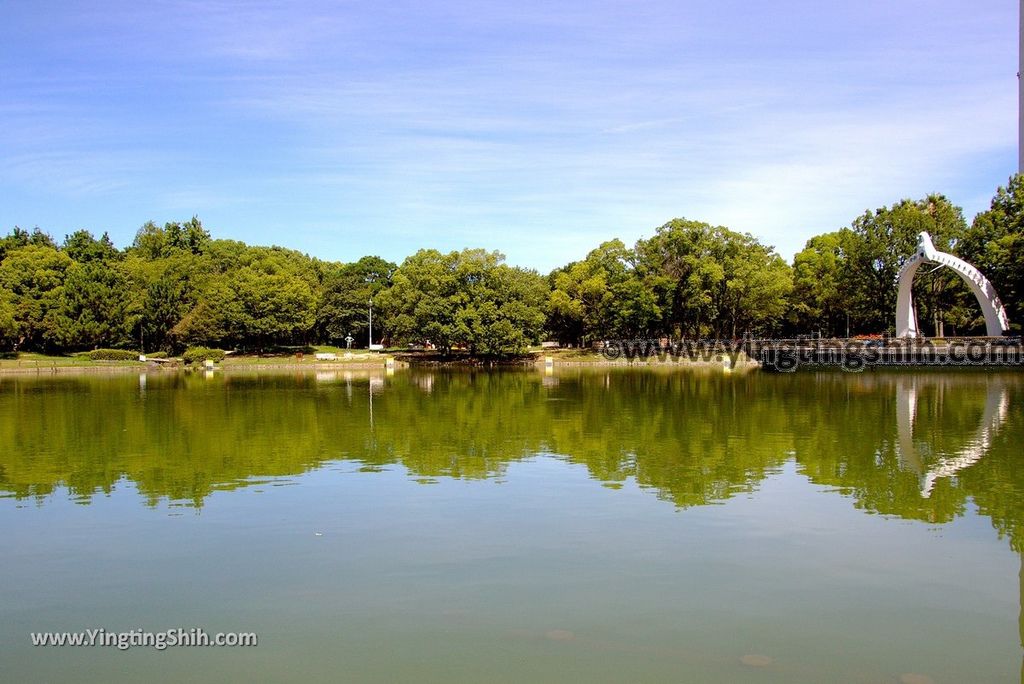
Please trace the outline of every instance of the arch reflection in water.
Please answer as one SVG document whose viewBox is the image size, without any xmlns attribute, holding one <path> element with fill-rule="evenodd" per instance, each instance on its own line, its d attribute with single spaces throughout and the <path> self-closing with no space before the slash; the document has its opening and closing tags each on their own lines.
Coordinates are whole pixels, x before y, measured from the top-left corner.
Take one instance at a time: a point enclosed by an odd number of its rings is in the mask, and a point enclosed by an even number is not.
<svg viewBox="0 0 1024 684">
<path fill-rule="evenodd" d="M 918 393 L 923 387 L 936 386 L 946 389 L 947 378 L 931 378 L 926 375 L 899 378 L 896 385 L 897 399 L 896 413 L 900 448 L 900 457 L 904 465 L 916 471 L 921 476 L 921 496 L 929 498 L 937 479 L 956 476 L 960 471 L 973 465 L 985 456 L 991 448 L 995 436 L 1006 422 L 1009 412 L 1009 390 L 1003 379 L 995 378 L 986 383 L 984 410 L 977 430 L 963 447 L 948 455 L 939 457 L 926 464 L 917 452 L 913 436 L 914 425 L 917 417 Z"/>
</svg>

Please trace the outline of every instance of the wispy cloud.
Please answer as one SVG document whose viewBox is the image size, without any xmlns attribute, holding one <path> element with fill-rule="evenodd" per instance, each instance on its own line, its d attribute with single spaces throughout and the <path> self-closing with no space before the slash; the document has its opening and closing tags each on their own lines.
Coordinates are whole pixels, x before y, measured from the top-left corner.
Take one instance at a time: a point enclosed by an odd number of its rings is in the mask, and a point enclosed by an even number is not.
<svg viewBox="0 0 1024 684">
<path fill-rule="evenodd" d="M 550 269 L 617 235 L 629 243 L 674 216 L 684 215 L 752 232 L 791 256 L 811 234 L 845 225 L 866 208 L 942 190 L 973 213 L 1012 169 L 1015 134 L 1015 35 L 1011 8 L 971 7 L 956 2 L 863 2 L 854 7 L 786 0 L 768 6 L 707 2 L 471 3 L 398 2 L 380 6 L 311 2 L 113 4 L 44 21 L 45 9 L 19 12 L 5 34 L 11 61 L 7 104 L 0 105 L 0 141 L 15 161 L 0 173 L 1 223 L 39 212 L 41 220 L 65 221 L 92 196 L 94 213 L 151 207 L 145 216 L 115 216 L 115 223 L 133 227 L 156 211 L 185 211 L 220 221 L 231 237 L 339 250 L 323 256 L 349 257 L 358 250 L 400 258 L 419 246 L 457 247 L 474 244 L 501 249 L 512 261 Z M 74 198 L 67 212 L 31 204 L 45 191 Z"/>
</svg>

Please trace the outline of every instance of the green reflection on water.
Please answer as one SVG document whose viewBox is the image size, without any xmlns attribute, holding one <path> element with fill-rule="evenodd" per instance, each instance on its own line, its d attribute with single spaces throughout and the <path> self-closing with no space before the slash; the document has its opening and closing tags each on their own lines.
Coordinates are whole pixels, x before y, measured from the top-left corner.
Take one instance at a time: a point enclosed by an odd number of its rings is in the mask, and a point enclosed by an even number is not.
<svg viewBox="0 0 1024 684">
<path fill-rule="evenodd" d="M 831 485 L 867 511 L 936 523 L 948 522 L 964 512 L 969 497 L 1019 551 L 1024 513 L 1024 473 L 1017 467 L 1024 428 L 1021 376 L 960 373 L 743 375 L 615 371 L 574 371 L 548 377 L 525 372 L 410 372 L 389 376 L 350 372 L 286 375 L 151 375 L 147 377 L 20 377 L 0 379 L 0 491 L 42 503 L 62 487 L 83 504 L 127 478 L 153 504 L 165 499 L 201 506 L 210 493 L 302 473 L 339 458 L 361 462 L 369 471 L 399 463 L 426 485 L 440 478 L 501 478 L 509 463 L 546 452 L 585 466 L 593 478 L 611 486 L 631 479 L 679 508 L 711 504 L 751 490 L 790 458 L 815 483 Z"/>
<path fill-rule="evenodd" d="M 0 637 L 15 675 L 104 681 L 127 667 L 134 678 L 181 680 L 220 665 L 219 681 L 305 677 L 329 682 L 337 669 L 354 680 L 503 681 L 897 681 L 901 673 L 929 672 L 935 680 L 1000 681 L 1017 668 L 1018 566 L 978 514 L 1019 554 L 1024 491 L 1019 465 L 1024 425 L 1021 375 L 968 373 L 761 374 L 673 373 L 616 369 L 558 372 L 426 372 L 242 375 L 160 374 L 138 377 L 0 377 L 0 493 L 8 562 L 0 572 Z M 194 652 L 148 657 L 77 651 L 42 655 L 23 644 L 28 629 L 190 626 L 259 630 L 266 639 L 258 653 Z M 170 518 L 156 514 L 168 505 L 194 507 L 193 515 Z M 765 668 L 746 666 L 740 656 L 771 656 Z M 242 495 L 294 483 L 263 499 Z"/>
</svg>

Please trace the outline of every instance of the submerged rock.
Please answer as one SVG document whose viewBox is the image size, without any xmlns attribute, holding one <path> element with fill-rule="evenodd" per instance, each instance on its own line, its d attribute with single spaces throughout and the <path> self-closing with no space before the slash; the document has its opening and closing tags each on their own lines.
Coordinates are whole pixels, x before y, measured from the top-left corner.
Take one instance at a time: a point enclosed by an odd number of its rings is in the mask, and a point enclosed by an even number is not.
<svg viewBox="0 0 1024 684">
<path fill-rule="evenodd" d="M 764 667 L 769 665 L 773 662 L 772 658 L 764 655 L 756 654 L 749 654 L 741 657 L 740 662 L 745 665 L 753 667 Z"/>
<path fill-rule="evenodd" d="M 906 673 L 900 676 L 900 680 L 901 684 L 935 684 L 935 681 L 930 677 L 926 675 L 918 673 Z"/>
<path fill-rule="evenodd" d="M 572 631 L 561 629 L 554 629 L 546 632 L 545 635 L 548 639 L 556 641 L 570 641 L 575 639 L 575 635 Z"/>
</svg>

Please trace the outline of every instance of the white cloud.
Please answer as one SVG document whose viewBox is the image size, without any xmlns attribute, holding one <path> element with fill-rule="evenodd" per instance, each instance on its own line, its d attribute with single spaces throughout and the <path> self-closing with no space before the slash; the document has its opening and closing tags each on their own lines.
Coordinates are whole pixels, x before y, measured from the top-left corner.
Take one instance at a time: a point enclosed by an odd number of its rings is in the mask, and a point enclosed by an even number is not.
<svg viewBox="0 0 1024 684">
<path fill-rule="evenodd" d="M 519 4 L 399 3 L 367 9 L 356 5 L 200 2 L 124 6 L 124 12 L 62 14 L 50 55 L 85 54 L 82 66 L 64 71 L 36 67 L 11 80 L 12 96 L 0 108 L 0 142 L 12 153 L 0 186 L 107 200 L 112 192 L 151 208 L 235 217 L 249 241 L 281 241 L 280 226 L 287 223 L 289 240 L 375 247 L 377 242 L 406 247 L 474 244 L 506 251 L 511 260 L 546 268 L 582 256 L 602 240 L 617 236 L 629 243 L 674 216 L 685 216 L 752 232 L 790 257 L 810 235 L 847 224 L 864 209 L 937 190 L 977 210 L 1006 175 L 992 159 L 1009 158 L 1015 141 L 1015 32 L 995 10 L 944 3 L 866 1 L 854 7 L 787 0 L 769 6 L 714 2 Z M 88 31 L 68 28 L 85 20 Z"/>
</svg>

